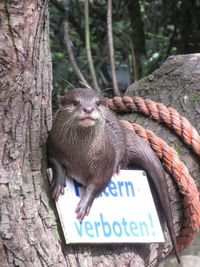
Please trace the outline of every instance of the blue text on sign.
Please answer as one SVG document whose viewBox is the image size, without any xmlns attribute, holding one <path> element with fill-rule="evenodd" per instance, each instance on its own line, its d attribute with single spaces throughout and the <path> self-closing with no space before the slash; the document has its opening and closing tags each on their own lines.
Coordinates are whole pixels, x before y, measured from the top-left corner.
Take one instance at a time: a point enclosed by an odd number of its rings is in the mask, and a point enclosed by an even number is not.
<svg viewBox="0 0 200 267">
<path fill-rule="evenodd" d="M 135 197 L 135 192 L 133 184 L 131 181 L 110 181 L 107 187 L 100 195 L 100 197 L 121 197 Z M 77 183 L 75 181 L 74 183 L 74 187 L 76 196 L 78 197 L 80 196 L 79 187 Z"/>
<path fill-rule="evenodd" d="M 109 222 L 104 219 L 102 213 L 100 213 L 99 216 L 100 217 L 99 221 L 95 221 L 93 222 L 89 221 L 81 222 L 74 222 L 75 227 L 78 234 L 81 237 L 87 236 L 91 238 L 102 237 L 102 236 L 107 238 L 112 237 L 123 237 L 121 236 L 133 237 L 137 238 L 147 236 L 155 236 L 154 227 L 152 217 L 150 213 L 149 212 L 148 216 L 145 221 L 138 222 L 134 221 L 127 222 L 125 218 L 123 218 L 119 221 L 117 221 Z"/>
</svg>

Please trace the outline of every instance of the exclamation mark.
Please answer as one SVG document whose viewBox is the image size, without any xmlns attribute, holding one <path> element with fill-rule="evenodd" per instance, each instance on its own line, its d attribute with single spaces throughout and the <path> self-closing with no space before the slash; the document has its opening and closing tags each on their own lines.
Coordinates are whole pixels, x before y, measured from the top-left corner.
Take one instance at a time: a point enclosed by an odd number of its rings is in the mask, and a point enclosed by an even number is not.
<svg viewBox="0 0 200 267">
<path fill-rule="evenodd" d="M 153 229 L 154 229 L 153 222 L 153 220 L 151 214 L 150 213 L 148 214 L 149 216 L 150 225 L 152 229 L 152 236 L 155 236 L 156 235 Z"/>
</svg>

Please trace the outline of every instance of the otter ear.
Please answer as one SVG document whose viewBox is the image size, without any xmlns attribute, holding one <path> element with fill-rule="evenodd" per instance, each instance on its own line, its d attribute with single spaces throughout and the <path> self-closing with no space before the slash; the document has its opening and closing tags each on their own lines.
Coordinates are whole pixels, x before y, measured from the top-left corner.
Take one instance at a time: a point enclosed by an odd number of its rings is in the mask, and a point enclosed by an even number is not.
<svg viewBox="0 0 200 267">
<path fill-rule="evenodd" d="M 66 104 L 65 97 L 63 96 L 58 95 L 57 98 L 58 104 L 63 106 L 64 105 Z"/>
</svg>

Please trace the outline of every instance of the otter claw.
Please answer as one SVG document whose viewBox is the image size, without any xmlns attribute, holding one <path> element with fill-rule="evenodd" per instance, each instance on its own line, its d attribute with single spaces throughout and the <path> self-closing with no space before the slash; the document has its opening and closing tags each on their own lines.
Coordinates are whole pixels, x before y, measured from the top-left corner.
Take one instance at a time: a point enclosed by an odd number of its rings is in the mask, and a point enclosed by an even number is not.
<svg viewBox="0 0 200 267">
<path fill-rule="evenodd" d="M 55 185 L 52 191 L 52 195 L 51 193 L 52 199 L 53 199 L 57 201 L 60 195 L 62 194 L 63 196 L 64 192 L 64 187 L 61 185 L 57 185 L 56 187 Z"/>
<path fill-rule="evenodd" d="M 80 221 L 84 221 L 83 220 L 86 215 L 87 217 L 90 211 L 90 207 L 86 206 L 88 205 L 83 205 L 81 202 L 81 200 L 77 206 L 76 210 L 75 211 L 77 214 L 76 218 Z"/>
</svg>

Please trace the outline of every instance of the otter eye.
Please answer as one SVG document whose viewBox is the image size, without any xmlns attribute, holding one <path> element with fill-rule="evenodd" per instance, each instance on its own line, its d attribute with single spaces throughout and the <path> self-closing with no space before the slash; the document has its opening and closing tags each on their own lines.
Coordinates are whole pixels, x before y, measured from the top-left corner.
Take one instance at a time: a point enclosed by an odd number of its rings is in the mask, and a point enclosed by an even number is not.
<svg viewBox="0 0 200 267">
<path fill-rule="evenodd" d="M 97 100 L 96 103 L 97 106 L 100 106 L 101 105 L 101 101 L 99 100 Z"/>
<path fill-rule="evenodd" d="M 75 106 L 78 106 L 80 103 L 81 102 L 77 100 L 73 100 L 72 104 Z"/>
</svg>

